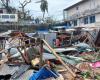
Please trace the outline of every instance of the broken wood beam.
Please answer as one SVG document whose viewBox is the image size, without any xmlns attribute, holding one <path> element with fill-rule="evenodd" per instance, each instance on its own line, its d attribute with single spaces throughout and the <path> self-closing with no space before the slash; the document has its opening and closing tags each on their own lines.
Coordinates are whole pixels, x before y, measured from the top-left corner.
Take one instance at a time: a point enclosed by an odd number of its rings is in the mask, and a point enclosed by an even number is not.
<svg viewBox="0 0 100 80">
<path fill-rule="evenodd" d="M 20 52 L 20 53 L 26 64 L 30 64 L 29 63 L 28 59 L 24 56 L 24 52 L 23 54 L 19 48 L 16 49 Z"/>
<path fill-rule="evenodd" d="M 76 77 L 76 74 L 70 69 L 66 63 L 64 63 L 64 62 L 61 58 L 51 46 L 43 39 L 43 41 L 45 44 L 52 52 L 56 57 L 62 64 L 72 75 L 74 77 Z"/>
</svg>

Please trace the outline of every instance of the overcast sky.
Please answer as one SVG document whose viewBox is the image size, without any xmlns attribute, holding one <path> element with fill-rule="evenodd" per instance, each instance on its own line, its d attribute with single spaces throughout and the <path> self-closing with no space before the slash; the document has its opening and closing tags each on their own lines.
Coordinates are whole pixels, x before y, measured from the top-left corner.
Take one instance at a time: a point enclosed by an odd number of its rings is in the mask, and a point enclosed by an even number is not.
<svg viewBox="0 0 100 80">
<path fill-rule="evenodd" d="M 69 6 L 78 2 L 79 1 L 81 0 L 47 0 L 48 2 L 48 6 L 49 14 L 47 15 L 46 16 L 50 15 L 48 16 L 53 16 L 54 18 L 61 19 L 63 18 L 63 9 L 67 8 Z M 42 16 L 42 14 L 40 8 L 40 3 L 35 3 L 36 1 L 40 1 L 38 0 L 32 0 L 32 2 L 31 3 L 27 5 L 25 9 L 28 10 L 32 11 L 30 13 L 30 14 L 35 17 L 37 17 L 40 16 L 38 17 Z M 20 6 L 19 1 L 22 2 L 25 0 L 11 0 L 11 2 L 10 3 L 14 5 L 14 6 L 18 8 Z"/>
</svg>

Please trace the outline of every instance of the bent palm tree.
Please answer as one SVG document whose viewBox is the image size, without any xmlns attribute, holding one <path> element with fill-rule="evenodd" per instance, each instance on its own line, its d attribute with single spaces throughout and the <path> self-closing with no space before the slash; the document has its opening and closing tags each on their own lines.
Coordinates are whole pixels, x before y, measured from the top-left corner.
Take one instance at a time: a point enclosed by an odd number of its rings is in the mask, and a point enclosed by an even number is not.
<svg viewBox="0 0 100 80">
<path fill-rule="evenodd" d="M 43 13 L 43 19 L 44 21 L 45 12 L 47 11 L 48 13 L 48 4 L 47 0 L 42 0 L 35 3 L 40 3 L 41 2 L 40 8 Z"/>
<path fill-rule="evenodd" d="M 48 13 L 48 4 L 47 0 L 41 0 L 41 5 L 40 6 L 41 10 L 43 13 L 43 20 L 44 18 L 45 12 L 47 11 Z"/>
</svg>

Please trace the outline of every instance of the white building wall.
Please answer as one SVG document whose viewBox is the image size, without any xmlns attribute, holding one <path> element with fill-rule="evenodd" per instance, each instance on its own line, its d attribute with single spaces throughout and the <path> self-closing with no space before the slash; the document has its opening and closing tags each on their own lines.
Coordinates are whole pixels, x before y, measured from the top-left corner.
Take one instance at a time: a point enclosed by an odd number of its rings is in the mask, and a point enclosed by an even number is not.
<svg viewBox="0 0 100 80">
<path fill-rule="evenodd" d="M 82 13 L 87 10 L 90 10 L 96 8 L 98 6 L 100 6 L 100 0 L 91 0 L 87 1 L 76 6 L 75 7 L 68 10 L 67 11 L 67 16 L 71 16 L 75 14 Z M 77 9 L 78 6 L 78 11 Z"/>
<path fill-rule="evenodd" d="M 100 14 L 96 14 L 96 22 L 100 22 Z"/>
<path fill-rule="evenodd" d="M 67 11 L 69 17 L 70 16 L 71 16 L 75 14 L 78 14 L 85 11 L 86 9 L 87 11 L 90 7 L 90 1 L 88 1 L 86 2 L 76 6 L 75 7 L 70 9 Z M 78 6 L 78 11 L 77 9 Z"/>
<path fill-rule="evenodd" d="M 95 4 L 95 6 L 100 6 L 100 0 L 93 0 Z"/>
<path fill-rule="evenodd" d="M 100 7 L 100 0 L 90 0 L 85 2 L 84 2 L 66 11 L 65 12 L 65 16 L 66 20 L 68 20 L 69 22 L 70 17 L 73 17 L 73 15 L 77 15 L 81 13 L 82 14 L 84 14 L 85 11 L 87 11 L 97 8 L 95 7 Z M 77 27 L 83 26 L 81 27 L 90 27 L 88 26 L 95 27 L 97 22 L 98 24 L 100 21 L 100 14 L 95 14 L 96 23 L 94 23 L 84 24 L 83 19 L 84 17 L 79 19 L 77 18 L 73 18 L 79 20 L 77 22 L 77 24 L 78 22 Z M 77 10 L 77 8 L 78 8 L 78 9 Z M 66 14 L 67 14 L 67 15 L 66 16 Z M 72 20 L 73 20 L 73 19 L 72 18 Z M 73 27 L 73 24 L 72 25 Z"/>
<path fill-rule="evenodd" d="M 2 8 L 2 2 L 0 0 L 0 8 Z"/>
<path fill-rule="evenodd" d="M 100 14 L 96 14 L 96 21 L 95 26 L 100 27 Z"/>
</svg>

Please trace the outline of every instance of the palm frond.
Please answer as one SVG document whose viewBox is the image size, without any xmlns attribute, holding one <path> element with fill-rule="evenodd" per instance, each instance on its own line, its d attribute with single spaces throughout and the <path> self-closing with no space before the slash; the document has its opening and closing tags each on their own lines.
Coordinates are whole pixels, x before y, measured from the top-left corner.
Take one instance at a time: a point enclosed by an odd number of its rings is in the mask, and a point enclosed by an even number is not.
<svg viewBox="0 0 100 80">
<path fill-rule="evenodd" d="M 41 3 L 41 1 L 37 1 L 34 3 Z"/>
<path fill-rule="evenodd" d="M 43 19 L 46 11 L 48 12 L 48 4 L 47 0 L 41 0 L 34 3 L 41 3 L 40 6 L 40 8 L 43 13 Z"/>
</svg>

